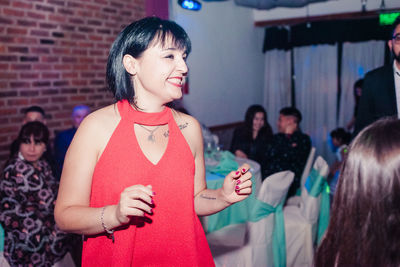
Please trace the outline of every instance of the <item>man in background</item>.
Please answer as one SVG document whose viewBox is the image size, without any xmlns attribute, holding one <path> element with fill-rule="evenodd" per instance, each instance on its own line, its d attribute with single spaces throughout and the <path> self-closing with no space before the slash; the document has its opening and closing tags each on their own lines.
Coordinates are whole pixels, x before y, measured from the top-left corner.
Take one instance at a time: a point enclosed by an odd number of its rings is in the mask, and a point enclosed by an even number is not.
<svg viewBox="0 0 400 267">
<path fill-rule="evenodd" d="M 289 170 L 295 173 L 295 177 L 289 189 L 287 197 L 295 195 L 297 190 L 300 186 L 301 176 L 310 152 L 311 146 L 311 140 L 309 136 L 301 132 L 299 125 L 302 119 L 302 116 L 299 110 L 293 107 L 286 107 L 281 109 L 277 124 L 278 128 L 278 133 L 273 136 L 272 141 L 269 145 L 263 158 L 263 179 L 277 172 Z"/>
<path fill-rule="evenodd" d="M 62 170 L 63 165 L 64 161 L 65 155 L 72 140 L 80 124 L 83 120 L 90 112 L 90 108 L 85 105 L 79 105 L 74 107 L 71 117 L 72 121 L 72 127 L 66 130 L 59 132 L 56 136 L 54 144 L 55 158 L 60 170 Z"/>
<path fill-rule="evenodd" d="M 364 80 L 362 93 L 356 118 L 354 134 L 355 137 L 362 129 L 380 118 L 387 116 L 395 116 L 399 117 L 400 99 L 400 15 L 393 24 L 393 29 L 392 34 L 388 42 L 388 46 L 393 58 L 393 64 L 380 67 L 367 73 Z"/>
</svg>

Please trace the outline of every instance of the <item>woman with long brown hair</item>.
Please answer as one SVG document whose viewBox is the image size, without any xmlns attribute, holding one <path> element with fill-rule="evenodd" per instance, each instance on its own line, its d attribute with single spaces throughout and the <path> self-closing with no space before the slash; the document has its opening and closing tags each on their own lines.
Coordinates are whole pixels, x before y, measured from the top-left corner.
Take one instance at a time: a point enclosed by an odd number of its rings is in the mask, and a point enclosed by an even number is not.
<svg viewBox="0 0 400 267">
<path fill-rule="evenodd" d="M 389 267 L 400 266 L 400 255 L 399 251 L 400 245 L 400 120 L 385 118 L 378 121 L 363 130 L 353 141 L 350 146 L 348 155 L 343 165 L 333 205 L 332 215 L 326 235 L 317 251 L 315 259 L 315 266 L 319 267 L 340 266 L 382 266 Z"/>
</svg>

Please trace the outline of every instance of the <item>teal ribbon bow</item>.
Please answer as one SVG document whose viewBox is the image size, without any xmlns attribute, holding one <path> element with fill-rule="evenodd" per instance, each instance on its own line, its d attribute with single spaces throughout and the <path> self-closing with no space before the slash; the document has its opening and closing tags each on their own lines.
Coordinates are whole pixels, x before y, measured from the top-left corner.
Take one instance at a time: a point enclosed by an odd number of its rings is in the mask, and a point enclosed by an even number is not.
<svg viewBox="0 0 400 267">
<path fill-rule="evenodd" d="M 229 174 L 230 172 L 238 169 L 238 164 L 235 160 L 235 156 L 229 151 L 214 151 L 210 154 L 206 154 L 205 157 L 209 157 L 214 158 L 218 155 L 219 159 L 219 163 L 215 166 L 211 167 L 206 166 L 208 172 L 219 174 L 225 176 Z"/>
<path fill-rule="evenodd" d="M 274 212 L 275 214 L 275 224 L 273 232 L 273 261 L 275 267 L 286 267 L 286 249 L 285 232 L 284 223 L 283 206 L 284 200 L 275 207 L 272 206 L 266 203 L 256 199 L 255 205 L 250 215 L 250 221 L 254 222 L 258 221 Z"/>
<path fill-rule="evenodd" d="M 329 223 L 330 213 L 330 200 L 329 195 L 330 189 L 327 181 L 324 177 L 319 174 L 317 170 L 313 169 L 312 170 L 305 184 L 305 188 L 307 189 L 309 195 L 313 197 L 318 197 L 321 193 L 321 202 L 318 223 L 317 240 L 319 244 L 327 228 Z"/>
</svg>

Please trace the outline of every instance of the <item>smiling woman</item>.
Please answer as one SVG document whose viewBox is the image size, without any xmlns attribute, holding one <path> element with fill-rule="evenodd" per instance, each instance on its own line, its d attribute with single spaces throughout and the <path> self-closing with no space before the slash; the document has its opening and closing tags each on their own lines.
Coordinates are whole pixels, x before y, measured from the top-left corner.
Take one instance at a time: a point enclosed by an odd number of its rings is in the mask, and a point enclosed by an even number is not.
<svg viewBox="0 0 400 267">
<path fill-rule="evenodd" d="M 168 108 L 167 103 L 182 97 L 182 89 L 188 70 L 186 59 L 191 49 L 191 43 L 185 31 L 176 23 L 155 17 L 150 17 L 132 23 L 122 30 L 111 47 L 107 68 L 107 80 L 109 89 L 113 92 L 117 103 L 94 112 L 84 119 L 77 132 L 66 155 L 55 213 L 58 225 L 64 230 L 85 235 L 82 259 L 83 266 L 213 266 L 214 262 L 201 225 L 197 215 L 207 215 L 212 214 L 248 197 L 251 192 L 251 174 L 246 163 L 226 176 L 223 187 L 215 190 L 210 190 L 206 187 L 202 138 L 200 125 L 193 117 Z"/>
</svg>

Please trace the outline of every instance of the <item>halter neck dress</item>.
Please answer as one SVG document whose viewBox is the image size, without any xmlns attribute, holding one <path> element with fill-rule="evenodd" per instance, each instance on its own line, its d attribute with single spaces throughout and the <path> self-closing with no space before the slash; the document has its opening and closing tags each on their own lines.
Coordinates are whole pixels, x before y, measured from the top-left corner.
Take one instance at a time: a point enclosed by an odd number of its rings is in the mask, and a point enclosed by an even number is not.
<svg viewBox="0 0 400 267">
<path fill-rule="evenodd" d="M 96 166 L 93 174 L 90 201 L 90 207 L 96 207 L 117 204 L 121 193 L 125 188 L 136 184 L 151 185 L 153 190 L 156 194 L 153 198 L 154 202 L 153 215 L 147 215 L 144 220 L 138 217 L 132 219 L 130 223 L 114 231 L 115 243 L 104 234 L 85 237 L 82 259 L 82 266 L 113 266 L 117 267 L 138 266 L 214 266 L 213 259 L 202 227 L 194 209 L 194 174 L 195 170 L 194 159 L 191 150 L 174 119 L 172 112 L 168 107 L 157 113 L 146 113 L 138 111 L 132 108 L 128 101 L 124 100 L 117 103 L 118 108 L 121 118 Z M 151 126 L 168 124 L 169 132 L 169 138 L 166 150 L 159 161 L 155 164 L 148 160 L 142 151 L 137 141 L 134 129 L 134 124 L 138 124 Z"/>
</svg>

